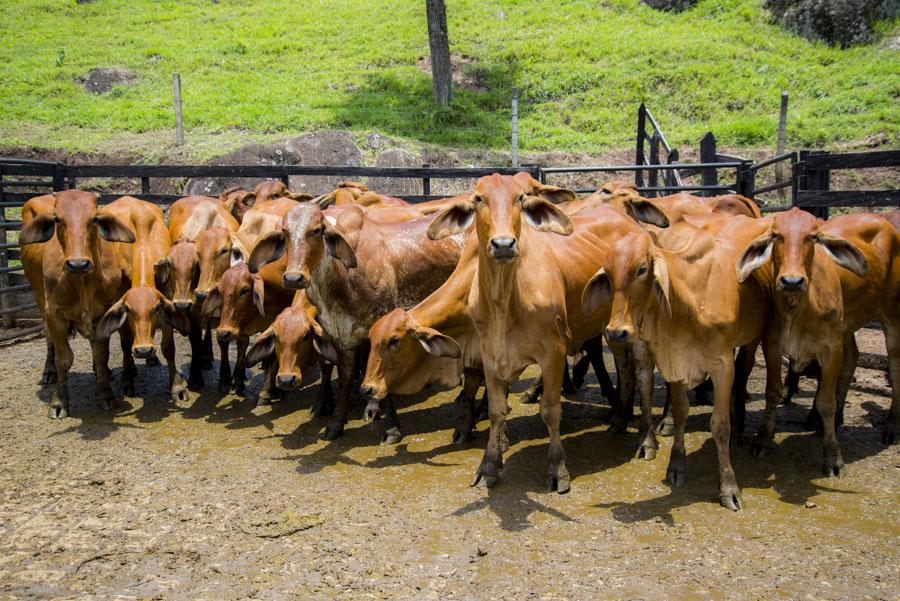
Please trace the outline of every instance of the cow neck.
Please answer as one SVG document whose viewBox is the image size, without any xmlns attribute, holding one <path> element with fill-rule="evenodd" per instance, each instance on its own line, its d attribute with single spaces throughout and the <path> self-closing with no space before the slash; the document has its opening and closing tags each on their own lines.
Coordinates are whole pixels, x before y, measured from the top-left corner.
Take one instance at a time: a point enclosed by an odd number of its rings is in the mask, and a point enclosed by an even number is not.
<svg viewBox="0 0 900 601">
<path fill-rule="evenodd" d="M 702 317 L 697 311 L 696 299 L 687 284 L 687 277 L 697 277 L 696 269 L 702 269 L 707 276 L 713 261 L 708 260 L 699 264 L 692 261 L 686 261 L 676 252 L 657 248 L 661 258 L 665 262 L 669 275 L 669 303 L 671 311 L 671 316 L 667 315 L 655 296 L 655 289 L 651 293 L 654 297 L 649 299 L 642 311 L 642 327 L 649 327 L 666 336 L 670 335 L 678 324 L 689 323 L 704 323 Z M 704 277 L 704 282 L 709 278 Z"/>
<path fill-rule="evenodd" d="M 445 283 L 422 301 L 410 310 L 410 315 L 418 324 L 433 328 L 452 337 L 464 333 L 472 324 L 467 312 L 467 301 L 471 290 L 477 264 L 474 260 L 472 265 L 461 271 L 455 271 Z"/>
</svg>

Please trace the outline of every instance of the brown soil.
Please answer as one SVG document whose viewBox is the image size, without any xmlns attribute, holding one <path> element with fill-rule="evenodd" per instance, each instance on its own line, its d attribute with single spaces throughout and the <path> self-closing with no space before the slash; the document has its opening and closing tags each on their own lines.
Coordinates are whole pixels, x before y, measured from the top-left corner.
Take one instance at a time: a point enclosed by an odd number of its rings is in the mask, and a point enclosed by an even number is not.
<svg viewBox="0 0 900 601">
<path fill-rule="evenodd" d="M 397 446 L 379 446 L 379 429 L 354 418 L 343 438 L 330 444 L 317 439 L 324 422 L 307 415 L 316 391 L 312 385 L 267 408 L 251 410 L 261 376 L 256 372 L 246 400 L 214 393 L 214 372 L 206 372 L 210 387 L 195 400 L 175 405 L 164 398 L 165 367 L 139 367 L 138 398 L 126 398 L 122 410 L 111 415 L 95 410 L 88 344 L 76 339 L 71 418 L 55 422 L 44 417 L 50 389 L 38 387 L 45 342 L 37 339 L 1 349 L 0 411 L 0 598 L 333 599 L 627 599 L 895 599 L 900 595 L 899 446 L 881 446 L 879 428 L 890 402 L 884 373 L 859 369 L 848 400 L 847 421 L 840 434 L 847 467 L 843 479 L 820 478 L 821 441 L 799 427 L 809 405 L 812 383 L 805 379 L 796 404 L 779 409 L 777 448 L 767 459 L 752 459 L 745 445 L 732 453 L 746 508 L 735 514 L 717 505 L 715 448 L 708 432 L 709 407 L 693 407 L 688 426 L 688 484 L 673 490 L 663 482 L 672 439 L 663 438 L 655 461 L 634 460 L 637 432 L 612 436 L 600 419 L 606 412 L 594 380 L 564 404 L 563 437 L 573 481 L 570 495 L 545 492 L 546 432 L 534 406 L 517 403 L 527 381 L 514 385 L 505 472 L 497 488 L 468 487 L 482 454 L 487 423 L 480 422 L 475 443 L 457 447 L 450 444 L 455 391 L 425 394 L 400 410 L 406 438 Z M 747 431 L 754 432 L 761 414 L 762 371 L 755 369 Z M 860 336 L 862 350 L 884 353 L 882 334 L 865 330 Z M 185 370 L 186 345 L 179 343 L 179 361 Z M 111 366 L 120 366 L 121 355 L 114 351 Z"/>
</svg>

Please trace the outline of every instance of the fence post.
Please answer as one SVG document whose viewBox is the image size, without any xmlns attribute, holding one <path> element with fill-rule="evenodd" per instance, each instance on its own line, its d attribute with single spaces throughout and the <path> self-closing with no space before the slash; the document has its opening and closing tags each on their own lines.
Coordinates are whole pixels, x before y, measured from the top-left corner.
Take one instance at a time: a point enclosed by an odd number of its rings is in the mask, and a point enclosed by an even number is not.
<svg viewBox="0 0 900 601">
<path fill-rule="evenodd" d="M 737 169 L 736 185 L 737 189 L 737 193 L 751 199 L 755 196 L 755 173 L 751 168 L 754 162 L 747 160 L 742 160 L 740 165 Z"/>
<path fill-rule="evenodd" d="M 425 200 L 431 200 L 431 177 L 423 177 L 422 181 L 423 187 L 423 196 L 425 196 Z M 425 163 L 421 166 L 425 169 L 430 169 L 430 163 Z"/>
<path fill-rule="evenodd" d="M 799 183 L 800 190 L 820 190 L 824 191 L 830 189 L 830 170 L 826 168 L 809 169 L 808 157 L 813 153 L 805 150 L 801 152 L 801 160 L 803 163 L 801 180 Z M 800 207 L 819 218 L 828 220 L 829 215 L 829 208 L 826 206 L 813 206 L 811 207 Z"/>
<path fill-rule="evenodd" d="M 290 188 L 290 182 L 289 175 L 287 174 L 283 174 L 280 178 L 281 182 L 285 185 L 286 188 Z"/>
<path fill-rule="evenodd" d="M 5 289 L 9 287 L 9 274 L 6 270 L 9 264 L 9 258 L 8 249 L 2 248 L 0 251 L 0 281 L 0 289 Z M 0 231 L 2 234 L 0 241 L 5 244 L 8 242 L 7 234 L 7 230 L 5 226 L 6 218 L 6 206 L 0 207 Z M 16 326 L 14 314 L 4 313 L 2 320 L 2 324 L 4 328 L 11 328 Z M 0 307 L 5 310 L 12 306 L 12 303 L 8 293 L 0 291 Z M 6 199 L 5 188 L 3 184 L 3 168 L 0 164 L 0 202 L 5 203 Z"/>
<path fill-rule="evenodd" d="M 511 163 L 512 167 L 519 167 L 518 144 L 518 89 L 514 86 L 512 89 L 511 108 L 512 115 L 511 117 L 512 121 L 511 125 L 512 129 L 511 136 Z"/>
<path fill-rule="evenodd" d="M 679 185 L 675 178 L 675 169 L 669 169 L 665 171 L 664 185 L 668 187 L 674 187 Z M 667 156 L 666 164 L 677 164 L 680 159 L 678 149 L 672 149 Z M 665 193 L 670 193 L 673 191 L 669 190 Z"/>
<path fill-rule="evenodd" d="M 177 73 L 173 73 L 173 83 L 174 105 L 176 124 L 176 145 L 184 145 L 184 137 L 182 117 L 182 109 L 181 90 L 180 75 Z"/>
<path fill-rule="evenodd" d="M 636 145 L 635 165 L 641 166 L 645 164 L 644 146 L 644 142 L 646 134 L 646 106 L 642 102 L 638 110 L 637 134 Z M 644 179 L 642 170 L 639 169 L 635 171 L 635 185 L 640 188 L 644 186 Z"/>
<path fill-rule="evenodd" d="M 788 92 L 784 91 L 781 94 L 780 112 L 776 138 L 776 144 L 775 155 L 779 156 L 784 153 L 785 141 L 785 135 L 787 114 L 788 100 Z M 783 181 L 783 165 L 780 160 L 775 166 L 775 178 L 778 182 Z M 785 191 L 783 188 L 778 190 L 779 200 L 785 201 Z"/>
<path fill-rule="evenodd" d="M 150 193 L 150 181 L 149 177 L 143 176 L 145 177 L 141 177 L 141 194 L 145 195 Z"/>
<path fill-rule="evenodd" d="M 660 142 L 658 132 L 654 131 L 650 140 L 650 148 L 649 165 L 656 165 L 660 164 L 659 150 Z M 658 176 L 660 172 L 657 170 L 650 170 L 648 173 L 649 183 L 649 187 L 654 188 L 658 186 Z M 647 194 L 651 196 L 659 196 L 659 193 L 654 191 Z"/>
<path fill-rule="evenodd" d="M 717 162 L 716 154 L 717 152 L 717 144 L 715 136 L 712 132 L 708 132 L 700 139 L 700 163 L 713 163 Z M 713 186 L 718 184 L 717 168 L 703 168 L 701 171 L 701 184 L 704 186 Z M 714 192 L 710 190 L 706 190 L 700 195 L 707 196 L 713 196 Z"/>
<path fill-rule="evenodd" d="M 66 168 L 64 164 L 60 162 L 56 162 L 53 167 L 53 191 L 62 191 L 66 189 Z"/>
</svg>

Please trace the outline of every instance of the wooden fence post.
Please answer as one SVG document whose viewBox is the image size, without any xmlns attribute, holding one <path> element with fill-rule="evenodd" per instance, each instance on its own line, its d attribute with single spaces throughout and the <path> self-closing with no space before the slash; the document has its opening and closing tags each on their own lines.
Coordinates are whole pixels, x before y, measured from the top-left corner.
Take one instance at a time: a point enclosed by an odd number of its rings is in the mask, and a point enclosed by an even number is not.
<svg viewBox="0 0 900 601">
<path fill-rule="evenodd" d="M 779 121 L 777 130 L 775 155 L 779 156 L 784 153 L 788 99 L 788 92 L 782 91 L 781 97 Z M 775 166 L 775 178 L 776 182 L 783 181 L 783 164 L 780 160 Z M 784 201 L 786 197 L 785 189 L 781 188 L 778 192 L 780 201 Z"/>
<path fill-rule="evenodd" d="M 800 189 L 826 191 L 830 189 L 830 170 L 826 168 L 818 168 L 810 169 L 807 161 L 806 166 L 806 187 Z M 810 212 L 817 217 L 826 220 L 829 218 L 829 208 L 826 206 L 816 206 L 812 207 L 800 207 Z M 808 158 L 810 154 L 819 154 L 806 151 L 800 151 L 803 158 Z M 805 157 L 802 153 L 806 153 Z"/>
<path fill-rule="evenodd" d="M 660 164 L 659 148 L 660 142 L 658 132 L 654 131 L 650 140 L 650 151 L 649 164 L 654 165 Z M 649 187 L 654 188 L 659 185 L 659 170 L 650 170 L 648 173 L 649 183 Z M 648 193 L 648 196 L 656 197 L 660 195 L 658 191 Z"/>
<path fill-rule="evenodd" d="M 0 254 L 0 288 L 8 288 L 10 279 L 7 269 L 9 265 L 9 253 L 7 248 L 1 248 Z M 1 206 L 0 211 L 0 241 L 4 244 L 8 243 L 7 230 L 5 226 L 6 218 L 6 206 Z M 2 326 L 5 328 L 11 328 L 16 326 L 14 314 L 4 313 L 2 319 Z M 0 296 L 0 307 L 5 310 L 12 306 L 12 301 L 9 294 L 3 292 Z M 0 202 L 5 204 L 6 200 L 5 188 L 3 185 L 3 175 L 2 166 L 0 166 Z"/>
<path fill-rule="evenodd" d="M 737 169 L 737 193 L 752 199 L 755 194 L 755 172 L 751 169 L 753 162 L 749 160 L 742 160 L 740 165 Z"/>
<path fill-rule="evenodd" d="M 716 139 L 712 132 L 708 132 L 700 139 L 700 163 L 716 163 L 717 145 Z M 713 186 L 718 184 L 717 168 L 703 168 L 701 171 L 701 184 L 704 186 Z M 712 196 L 716 193 L 711 190 L 704 190 L 701 195 L 706 196 Z"/>
<path fill-rule="evenodd" d="M 641 166 L 645 164 L 644 146 L 644 142 L 646 134 L 646 107 L 644 103 L 640 104 L 638 111 L 637 133 L 636 144 L 635 165 Z M 644 186 L 644 179 L 642 170 L 635 170 L 635 185 L 640 188 Z"/>
<path fill-rule="evenodd" d="M 423 185 L 423 196 L 425 196 L 425 200 L 431 200 L 431 177 L 423 177 L 422 181 Z M 426 169 L 430 168 L 430 163 L 425 163 L 421 166 Z"/>
<path fill-rule="evenodd" d="M 675 169 L 669 169 L 665 171 L 664 185 L 670 187 L 678 186 L 679 185 L 675 177 Z M 666 164 L 678 164 L 680 159 L 678 149 L 673 149 L 667 154 Z M 666 191 L 666 194 L 671 194 L 673 191 Z"/>
<path fill-rule="evenodd" d="M 176 124 L 176 145 L 184 145 L 184 137 L 182 115 L 181 87 L 180 76 L 178 73 L 173 73 L 173 83 L 174 105 Z"/>
<path fill-rule="evenodd" d="M 512 167 L 519 167 L 518 144 L 518 89 L 514 86 L 512 89 L 511 108 L 511 164 Z"/>
</svg>

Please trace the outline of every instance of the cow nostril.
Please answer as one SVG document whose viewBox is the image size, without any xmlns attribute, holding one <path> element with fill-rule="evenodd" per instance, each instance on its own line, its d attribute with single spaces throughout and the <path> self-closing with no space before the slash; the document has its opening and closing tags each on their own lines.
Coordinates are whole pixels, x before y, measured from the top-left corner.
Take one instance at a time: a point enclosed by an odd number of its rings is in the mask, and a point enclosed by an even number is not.
<svg viewBox="0 0 900 601">
<path fill-rule="evenodd" d="M 179 301 L 174 301 L 173 305 L 174 305 L 175 309 L 181 312 L 186 312 L 190 310 L 193 304 L 192 301 L 181 300 Z"/>
<path fill-rule="evenodd" d="M 216 334 L 217 338 L 220 342 L 230 342 L 233 337 L 232 332 L 225 330 L 217 330 Z"/>
<path fill-rule="evenodd" d="M 514 251 L 516 246 L 516 239 L 511 237 L 496 237 L 491 239 L 490 243 L 493 250 L 495 251 Z"/>
<path fill-rule="evenodd" d="M 283 277 L 283 283 L 286 288 L 295 289 L 304 289 L 309 285 L 304 274 L 296 273 L 285 273 Z"/>
<path fill-rule="evenodd" d="M 142 359 L 151 357 L 154 353 L 154 348 L 151 346 L 141 346 L 139 347 L 134 347 L 133 352 L 134 356 Z"/>
<path fill-rule="evenodd" d="M 804 282 L 804 278 L 799 276 L 782 276 L 780 280 L 783 290 L 791 290 L 793 291 L 801 289 Z"/>
<path fill-rule="evenodd" d="M 67 272 L 74 273 L 85 273 L 89 269 L 90 265 L 90 261 L 87 259 L 67 259 L 65 262 L 65 268 Z"/>
<path fill-rule="evenodd" d="M 628 336 L 628 332 L 623 329 L 616 329 L 607 327 L 607 334 L 610 340 L 617 341 L 625 341 Z"/>
<path fill-rule="evenodd" d="M 276 385 L 281 388 L 288 388 L 293 387 L 296 383 L 297 379 L 295 375 L 289 374 L 278 374 L 276 377 Z"/>
<path fill-rule="evenodd" d="M 368 385 L 362 385 L 360 389 L 361 393 L 365 396 L 371 395 L 371 394 L 373 390 L 372 386 Z"/>
<path fill-rule="evenodd" d="M 198 301 L 199 302 L 203 302 L 206 298 L 208 294 L 207 292 L 198 290 L 195 290 L 194 294 Z"/>
</svg>

